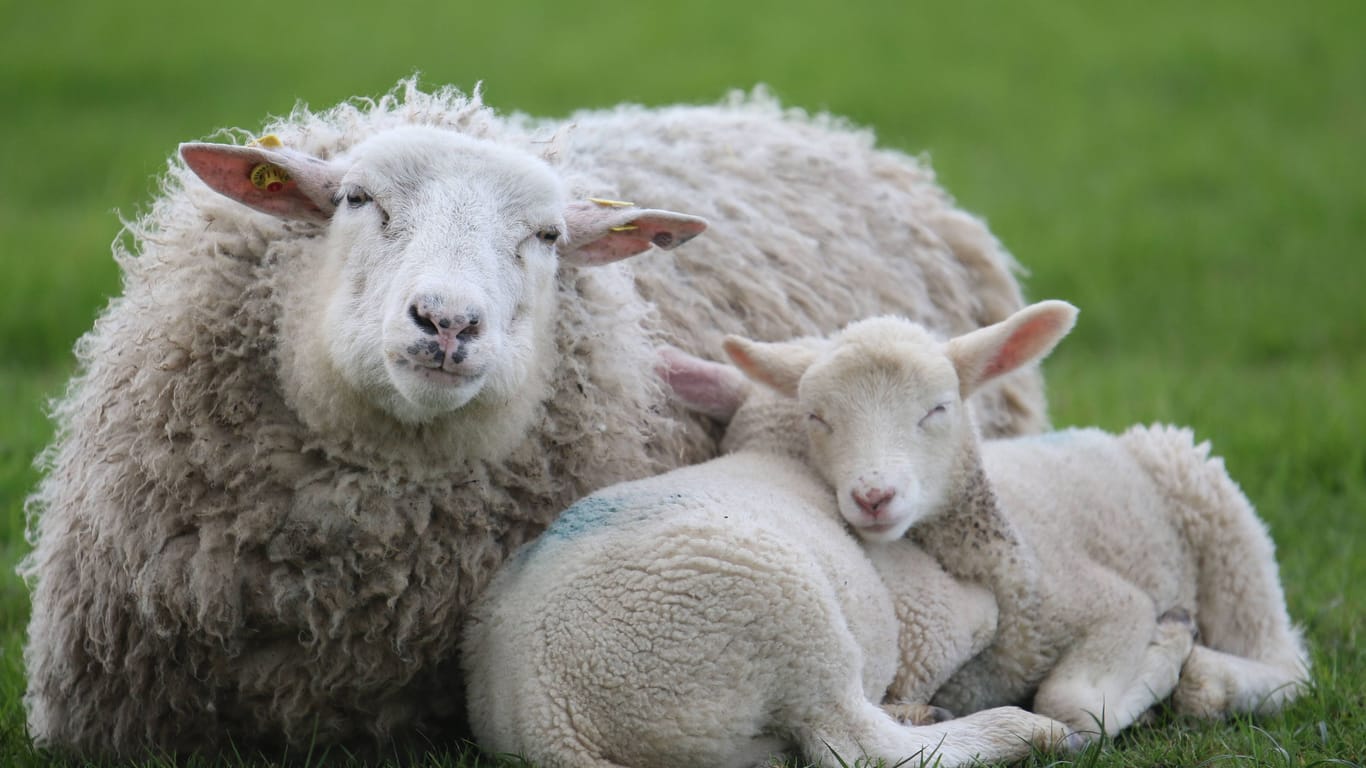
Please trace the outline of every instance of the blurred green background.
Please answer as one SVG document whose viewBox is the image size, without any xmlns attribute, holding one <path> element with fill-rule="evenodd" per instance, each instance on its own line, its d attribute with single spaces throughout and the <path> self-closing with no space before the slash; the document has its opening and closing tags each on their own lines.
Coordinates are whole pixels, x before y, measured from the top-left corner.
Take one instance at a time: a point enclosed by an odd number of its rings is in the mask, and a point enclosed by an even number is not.
<svg viewBox="0 0 1366 768">
<path fill-rule="evenodd" d="M 12 569 L 24 550 L 22 500 L 37 478 L 31 462 L 51 434 L 42 409 L 71 371 L 71 346 L 120 284 L 108 249 L 124 218 L 144 210 L 175 145 L 233 125 L 251 130 L 302 101 L 320 109 L 352 96 L 376 96 L 416 72 L 427 85 L 484 83 L 486 101 L 497 109 L 552 116 L 626 100 L 651 104 L 716 101 L 728 90 L 766 82 L 789 105 L 834 112 L 875 128 L 883 144 L 926 155 L 964 207 L 982 215 L 1024 265 L 1030 298 L 1066 298 L 1083 308 L 1078 329 L 1046 366 L 1055 423 L 1119 426 L 1154 419 L 1192 424 L 1222 454 L 1272 528 L 1293 615 L 1305 624 L 1318 666 L 1319 688 L 1284 716 L 1205 727 L 1173 718 L 1131 732 L 1099 756 L 1100 764 L 1188 764 L 1223 755 L 1243 755 L 1256 764 L 1301 766 L 1326 757 L 1360 761 L 1366 749 L 1366 654 L 1359 643 L 1366 600 L 1366 307 L 1366 159 L 1366 2 L 847 2 L 696 0 L 686 3 L 366 3 L 344 0 L 304 8 L 255 0 L 207 5 L 169 1 L 4 3 L 0 30 L 0 519 L 0 763 L 39 763 L 23 733 L 21 648 L 28 596 Z"/>
</svg>

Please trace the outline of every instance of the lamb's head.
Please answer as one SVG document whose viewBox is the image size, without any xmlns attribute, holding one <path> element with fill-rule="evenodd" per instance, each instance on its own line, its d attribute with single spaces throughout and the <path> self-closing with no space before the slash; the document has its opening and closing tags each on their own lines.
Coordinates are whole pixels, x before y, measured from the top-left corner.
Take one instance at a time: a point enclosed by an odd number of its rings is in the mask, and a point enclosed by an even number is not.
<svg viewBox="0 0 1366 768">
<path fill-rule="evenodd" d="M 853 323 L 816 350 L 809 344 L 767 344 L 729 337 L 725 347 L 737 366 L 751 378 L 798 400 L 805 417 L 811 463 L 835 489 L 842 516 L 866 540 L 887 541 L 902 537 L 910 527 L 944 511 L 961 487 L 976 459 L 976 430 L 964 401 L 985 383 L 1044 357 L 1072 329 L 1077 309 L 1064 302 L 1050 300 L 1025 308 L 1003 321 L 944 342 L 918 324 L 898 318 L 876 318 Z"/>
<path fill-rule="evenodd" d="M 549 352 L 555 299 L 554 276 L 560 259 L 585 266 L 608 263 L 651 248 L 678 246 L 703 230 L 706 222 L 694 217 L 607 201 L 568 202 L 565 183 L 550 165 L 522 149 L 433 127 L 405 126 L 379 132 L 338 157 L 322 159 L 282 146 L 273 137 L 249 146 L 182 144 L 181 155 L 190 169 L 215 190 L 243 204 L 281 218 L 316 223 L 324 256 L 298 295 L 288 296 L 283 325 L 305 369 L 328 368 L 337 387 L 347 387 L 388 415 L 406 424 L 424 424 L 473 407 L 490 407 L 519 398 L 530 380 L 543 388 Z"/>
</svg>

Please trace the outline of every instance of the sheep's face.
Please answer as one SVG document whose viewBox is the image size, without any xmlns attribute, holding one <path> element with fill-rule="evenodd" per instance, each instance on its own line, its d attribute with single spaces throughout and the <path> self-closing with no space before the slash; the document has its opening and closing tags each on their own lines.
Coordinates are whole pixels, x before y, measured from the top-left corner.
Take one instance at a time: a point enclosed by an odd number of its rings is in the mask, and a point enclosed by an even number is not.
<svg viewBox="0 0 1366 768">
<path fill-rule="evenodd" d="M 331 363 L 354 388 L 401 420 L 417 424 L 461 408 L 474 399 L 509 399 L 526 379 L 545 337 L 556 265 L 556 242 L 564 228 L 565 193 L 557 176 L 542 163 L 525 154 L 439 130 L 413 128 L 380 135 L 356 148 L 334 194 L 337 206 L 327 231 L 326 289 L 317 316 Z"/>
<path fill-rule="evenodd" d="M 311 426 L 348 417 L 327 412 L 344 386 L 403 423 L 422 424 L 456 412 L 481 414 L 485 422 L 508 421 L 500 413 L 516 402 L 520 420 L 533 418 L 530 406 L 546 395 L 553 362 L 554 276 L 560 259 L 585 267 L 604 264 L 647 251 L 681 245 L 706 228 L 698 217 L 607 200 L 568 202 L 564 182 L 548 164 L 521 149 L 432 127 L 404 126 L 378 133 L 336 159 L 323 160 L 289 148 L 273 136 L 251 146 L 188 143 L 180 148 L 187 166 L 213 189 L 245 205 L 282 218 L 310 221 L 323 227 L 321 250 L 290 281 L 282 304 L 281 357 L 286 389 Z M 515 436 L 521 424 L 504 425 L 500 432 Z"/>
<path fill-rule="evenodd" d="M 893 319 L 881 319 L 852 325 L 806 371 L 798 386 L 798 398 L 806 413 L 812 461 L 836 491 L 840 513 L 861 538 L 887 542 L 903 536 L 910 527 L 942 511 L 949 498 L 960 460 L 960 447 L 971 425 L 959 395 L 959 383 L 954 367 L 942 353 L 941 344 L 917 326 Z"/>
</svg>

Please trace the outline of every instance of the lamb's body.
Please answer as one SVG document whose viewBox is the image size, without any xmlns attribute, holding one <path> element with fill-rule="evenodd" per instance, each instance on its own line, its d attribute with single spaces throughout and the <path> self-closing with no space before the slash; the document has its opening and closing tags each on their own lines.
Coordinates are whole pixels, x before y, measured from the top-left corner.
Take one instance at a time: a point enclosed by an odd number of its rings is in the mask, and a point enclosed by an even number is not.
<svg viewBox="0 0 1366 768">
<path fill-rule="evenodd" d="M 734 453 L 693 467 L 604 489 L 568 507 L 544 535 L 508 562 L 472 609 L 464 650 L 471 722 L 480 744 L 491 751 L 520 755 L 546 768 L 606 768 L 610 766 L 750 766 L 795 749 L 820 766 L 867 755 L 894 762 L 938 755 L 944 766 L 1022 758 L 1032 743 L 1046 746 L 1065 731 L 1050 721 L 1015 709 L 1001 709 L 934 726 L 907 728 L 878 707 L 897 667 L 898 626 L 888 592 L 862 549 L 845 529 L 826 488 L 798 456 L 789 453 L 800 416 L 784 406 L 771 407 L 758 419 L 736 418 L 746 427 L 781 417 Z"/>
<path fill-rule="evenodd" d="M 980 442 L 963 400 L 984 382 L 1042 357 L 1070 329 L 1076 309 L 1059 301 L 1029 307 L 1001 323 L 943 342 L 920 326 L 890 317 L 853 324 L 823 346 L 728 343 L 732 355 L 758 378 L 799 399 L 811 418 L 812 461 L 836 490 L 844 518 L 872 542 L 896 541 L 906 532 L 956 577 L 985 586 L 994 595 L 998 613 L 994 639 L 980 655 L 963 655 L 933 701 L 958 712 L 1032 700 L 1035 710 L 1083 731 L 1097 724 L 1113 734 L 1173 692 L 1177 711 L 1215 717 L 1233 711 L 1274 711 L 1300 692 L 1309 665 L 1300 636 L 1289 620 L 1268 534 L 1244 496 L 1206 446 L 1196 446 L 1189 431 L 1162 427 L 1134 428 L 1118 438 L 1093 429 Z M 894 592 L 916 586 L 889 578 Z M 1191 629 L 1198 628 L 1202 645 L 1193 648 Z"/>
<path fill-rule="evenodd" d="M 1287 614 L 1269 537 L 1244 496 L 1204 445 L 1196 446 L 1189 430 L 1135 427 L 1118 436 L 1095 430 L 1071 430 L 1034 437 L 986 441 L 981 446 L 982 464 L 1002 515 L 1018 536 L 1018 543 L 995 548 L 997 557 L 1020 548 L 1028 553 L 1004 569 L 987 568 L 981 551 L 969 551 L 958 534 L 982 508 L 956 518 L 954 513 L 914 528 L 911 535 L 960 577 L 981 579 L 996 591 L 1031 590 L 1032 601 L 999 600 L 998 638 L 989 650 L 968 662 L 935 696 L 935 703 L 962 712 L 1034 699 L 1034 708 L 1078 727 L 1103 719 L 1111 733 L 1125 726 L 1152 704 L 1174 693 L 1176 711 L 1204 716 L 1275 711 L 1299 692 L 1308 658 Z M 1201 638 L 1187 659 L 1181 628 L 1158 620 L 1172 610 L 1191 613 Z"/>
<path fill-rule="evenodd" d="M 711 457 L 716 447 L 706 420 L 684 416 L 667 403 L 647 363 L 662 340 L 713 354 L 723 331 L 769 338 L 809 332 L 877 311 L 899 311 L 953 333 L 999 319 L 1020 304 L 1011 261 L 981 224 L 955 209 L 927 171 L 901 154 L 875 150 L 868 134 L 783 112 L 764 98 L 714 107 L 578 115 L 574 128 L 503 119 L 452 91 L 425 95 L 410 86 L 404 99 L 295 115 L 267 127 L 291 151 L 329 159 L 399 126 L 425 123 L 547 160 L 568 191 L 714 216 L 712 231 L 683 250 L 679 263 L 661 254 L 594 269 L 564 266 L 530 304 L 536 325 L 517 391 L 429 417 L 396 419 L 320 359 L 321 295 L 348 289 L 324 249 L 328 227 L 259 215 L 202 185 L 184 164 L 175 164 L 151 213 L 131 227 L 134 251 L 117 250 L 125 287 L 77 347 L 81 370 L 54 411 L 58 437 L 46 454 L 47 474 L 30 503 L 34 552 L 23 567 L 34 588 L 27 652 L 29 726 L 38 743 L 88 753 L 135 753 L 147 746 L 171 750 L 343 742 L 364 745 L 421 731 L 438 740 L 458 714 L 450 683 L 463 611 L 508 553 L 543 530 L 558 510 L 596 488 Z M 1030 374 L 997 392 L 981 416 L 1002 433 L 1034 431 L 1044 423 L 1039 377 Z M 480 246 L 481 232 L 439 232 L 441 243 Z M 366 198 L 331 200 L 360 226 Z M 337 343 L 370 339 L 364 328 Z"/>
</svg>

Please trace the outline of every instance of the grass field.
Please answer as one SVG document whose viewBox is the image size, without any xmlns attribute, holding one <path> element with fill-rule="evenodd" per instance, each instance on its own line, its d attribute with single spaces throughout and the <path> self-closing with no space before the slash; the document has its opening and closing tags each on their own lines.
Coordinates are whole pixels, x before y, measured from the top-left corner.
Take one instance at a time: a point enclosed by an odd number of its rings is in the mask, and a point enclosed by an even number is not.
<svg viewBox="0 0 1366 768">
<path fill-rule="evenodd" d="M 1029 296 L 1066 298 L 1083 308 L 1079 327 L 1046 367 L 1055 423 L 1111 426 L 1157 420 L 1187 423 L 1213 442 L 1272 528 L 1292 613 L 1305 626 L 1316 664 L 1316 689 L 1279 717 L 1209 725 L 1169 717 L 1067 761 L 1080 765 L 1313 765 L 1366 759 L 1366 189 L 1366 4 L 1355 2 L 1081 2 L 845 3 L 837 13 L 820 3 L 716 0 L 669 4 L 417 2 L 390 6 L 339 0 L 308 14 L 254 0 L 200 7 L 168 0 L 103 3 L 5 3 L 0 51 L 0 420 L 0 765 L 45 765 L 23 733 L 21 653 L 28 597 L 13 568 L 24 551 L 23 500 L 37 478 L 30 462 L 50 437 L 43 406 L 70 373 L 72 343 L 120 285 L 108 248 L 123 216 L 141 211 L 176 144 L 232 125 L 251 129 L 302 100 L 320 108 L 353 95 L 378 95 L 415 71 L 429 84 L 485 82 L 486 100 L 497 108 L 550 115 L 627 100 L 649 103 L 716 100 L 728 89 L 766 81 L 789 104 L 841 113 L 876 128 L 884 144 L 930 154 L 942 180 L 967 208 L 979 212 L 1027 267 Z M 435 755 L 425 765 L 473 765 L 456 756 Z"/>
</svg>

